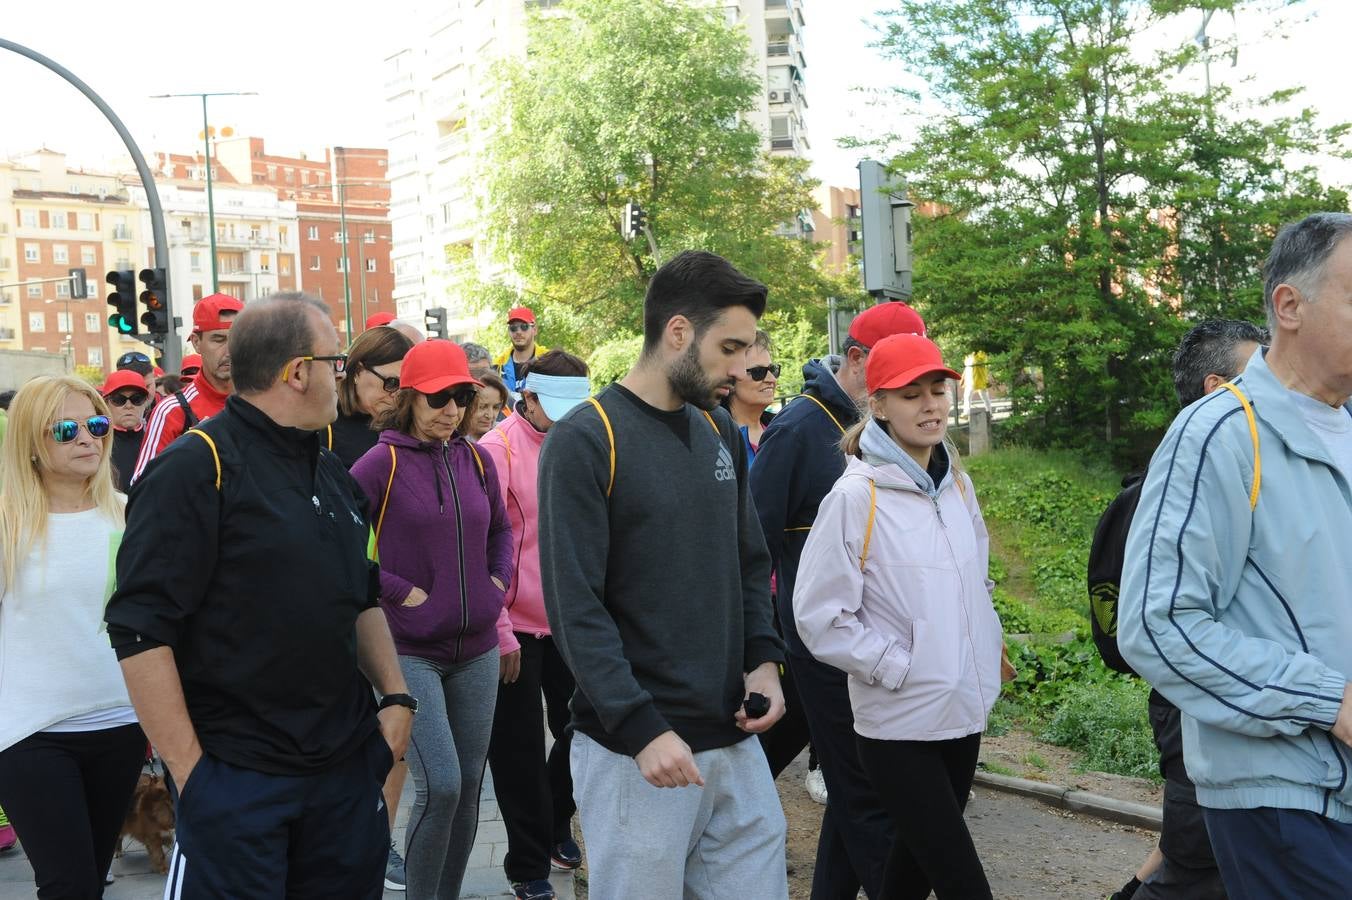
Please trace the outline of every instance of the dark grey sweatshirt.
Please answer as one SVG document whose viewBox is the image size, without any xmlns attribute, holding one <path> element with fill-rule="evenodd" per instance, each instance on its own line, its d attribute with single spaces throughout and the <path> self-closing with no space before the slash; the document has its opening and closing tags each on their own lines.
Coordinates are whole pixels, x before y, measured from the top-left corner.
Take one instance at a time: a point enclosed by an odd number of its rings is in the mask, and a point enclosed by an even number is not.
<svg viewBox="0 0 1352 900">
<path fill-rule="evenodd" d="M 744 696 L 743 674 L 766 662 L 783 660 L 783 648 L 772 623 L 769 556 L 747 487 L 747 454 L 725 410 L 712 412 L 718 433 L 700 410 L 688 405 L 672 413 L 651 407 L 617 384 L 598 394 L 615 436 L 614 487 L 607 499 L 612 452 L 604 423 L 590 403 L 577 407 L 553 426 L 541 456 L 539 478 L 540 557 L 545 602 L 553 637 L 578 684 L 571 706 L 574 727 L 614 752 L 635 755 L 664 730 L 673 730 L 696 751 L 732 745 L 748 735 L 736 728 L 733 717 Z"/>
</svg>

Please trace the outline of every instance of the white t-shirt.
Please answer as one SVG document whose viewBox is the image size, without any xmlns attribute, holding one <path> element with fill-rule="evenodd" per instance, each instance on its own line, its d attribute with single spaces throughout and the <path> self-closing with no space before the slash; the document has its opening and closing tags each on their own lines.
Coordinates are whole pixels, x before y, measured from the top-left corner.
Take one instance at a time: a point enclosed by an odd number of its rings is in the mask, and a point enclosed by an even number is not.
<svg viewBox="0 0 1352 900">
<path fill-rule="evenodd" d="M 27 557 L 20 563 L 12 589 L 0 588 L 0 751 L 39 731 L 83 731 L 103 729 L 136 721 L 116 657 L 110 646 L 102 618 L 114 584 L 114 560 L 123 529 L 96 509 L 77 513 L 48 515 L 46 540 L 30 548 Z"/>
<path fill-rule="evenodd" d="M 1303 393 L 1290 391 L 1306 423 L 1323 442 L 1335 465 L 1347 480 L 1352 484 L 1352 416 L 1347 405 L 1336 408 Z"/>
</svg>

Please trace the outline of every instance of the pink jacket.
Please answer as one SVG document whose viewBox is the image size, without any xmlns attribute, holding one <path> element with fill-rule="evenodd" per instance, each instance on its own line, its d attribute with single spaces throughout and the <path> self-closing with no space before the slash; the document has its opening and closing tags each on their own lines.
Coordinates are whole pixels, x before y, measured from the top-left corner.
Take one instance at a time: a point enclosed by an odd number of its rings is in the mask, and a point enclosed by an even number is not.
<svg viewBox="0 0 1352 900">
<path fill-rule="evenodd" d="M 546 434 L 537 430 L 523 415 L 513 414 L 499 423 L 480 440 L 477 447 L 493 460 L 512 527 L 514 573 L 504 604 L 505 619 L 498 622 L 502 654 L 510 653 L 520 647 L 513 631 L 542 637 L 550 634 L 544 603 L 540 569 L 539 548 L 537 478 L 540 453 Z"/>
<path fill-rule="evenodd" d="M 965 474 L 947 476 L 932 499 L 896 463 L 874 466 L 850 457 L 845 472 L 822 503 L 803 552 L 793 598 L 794 617 L 802 640 L 816 658 L 846 672 L 857 734 L 883 740 L 946 740 L 982 731 L 1000 690 L 1001 625 L 991 602 L 992 583 L 987 578 L 989 537 L 970 481 Z M 872 505 L 875 509 L 866 562 L 860 567 Z M 870 478 L 876 488 L 876 505 L 870 502 Z"/>
</svg>

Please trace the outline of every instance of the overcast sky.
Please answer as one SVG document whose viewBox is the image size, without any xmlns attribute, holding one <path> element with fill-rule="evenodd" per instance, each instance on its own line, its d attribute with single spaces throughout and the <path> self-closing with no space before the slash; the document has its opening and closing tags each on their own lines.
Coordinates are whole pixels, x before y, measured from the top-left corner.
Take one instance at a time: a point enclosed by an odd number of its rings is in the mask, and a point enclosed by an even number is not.
<svg viewBox="0 0 1352 900">
<path fill-rule="evenodd" d="M 271 153 L 320 153 L 327 145 L 384 146 L 387 114 L 383 100 L 383 58 L 401 45 L 400 35 L 416 24 L 408 14 L 411 0 L 337 0 L 321 5 L 255 0 L 196 5 L 167 0 L 139 0 L 131 5 L 81 1 L 24 3 L 6 2 L 0 35 L 48 55 L 88 82 L 121 116 L 144 153 L 166 148 L 186 153 L 200 146 L 201 106 L 197 99 L 149 100 L 151 94 L 199 91 L 257 91 L 258 97 L 215 97 L 209 102 L 212 125 L 266 138 Z M 907 76 L 902 62 L 882 59 L 867 45 L 876 38 L 866 20 L 885 0 L 805 0 L 808 118 L 814 175 L 832 184 L 854 184 L 860 151 L 840 151 L 837 140 L 905 128 L 905 121 L 868 101 L 866 90 L 902 83 Z M 1237 28 L 1242 44 L 1238 68 L 1213 67 L 1213 79 L 1251 94 L 1292 86 L 1306 86 L 1304 102 L 1317 108 L 1326 123 L 1352 120 L 1352 98 L 1336 65 L 1352 32 L 1352 4 L 1342 0 L 1311 0 L 1300 7 L 1306 18 L 1281 35 L 1269 35 L 1270 22 L 1241 16 L 1236 24 L 1217 16 L 1211 32 L 1224 38 Z M 73 164 L 96 165 L 121 153 L 119 140 L 94 107 L 58 77 L 16 55 L 0 50 L 0 81 L 5 99 L 0 129 L 0 153 L 11 155 L 44 145 L 67 153 Z M 1352 166 L 1328 164 L 1325 178 L 1344 183 L 1352 180 Z M 1160 38 L 1186 39 L 1200 21 L 1200 14 L 1178 22 L 1177 32 Z M 1179 77 L 1198 82 L 1201 69 Z"/>
</svg>

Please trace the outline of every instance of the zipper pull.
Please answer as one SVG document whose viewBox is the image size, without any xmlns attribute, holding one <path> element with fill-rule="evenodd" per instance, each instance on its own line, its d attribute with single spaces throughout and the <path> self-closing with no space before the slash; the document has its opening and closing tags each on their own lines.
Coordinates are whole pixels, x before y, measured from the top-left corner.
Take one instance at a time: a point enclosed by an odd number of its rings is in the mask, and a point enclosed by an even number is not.
<svg viewBox="0 0 1352 900">
<path fill-rule="evenodd" d="M 312 495 L 312 501 L 314 508 L 316 516 L 322 516 L 321 506 L 320 501 L 317 495 Z"/>
<path fill-rule="evenodd" d="M 937 517 L 941 526 L 946 529 L 946 524 L 944 520 L 939 502 L 937 497 L 930 497 L 931 500 L 934 506 Z"/>
</svg>

